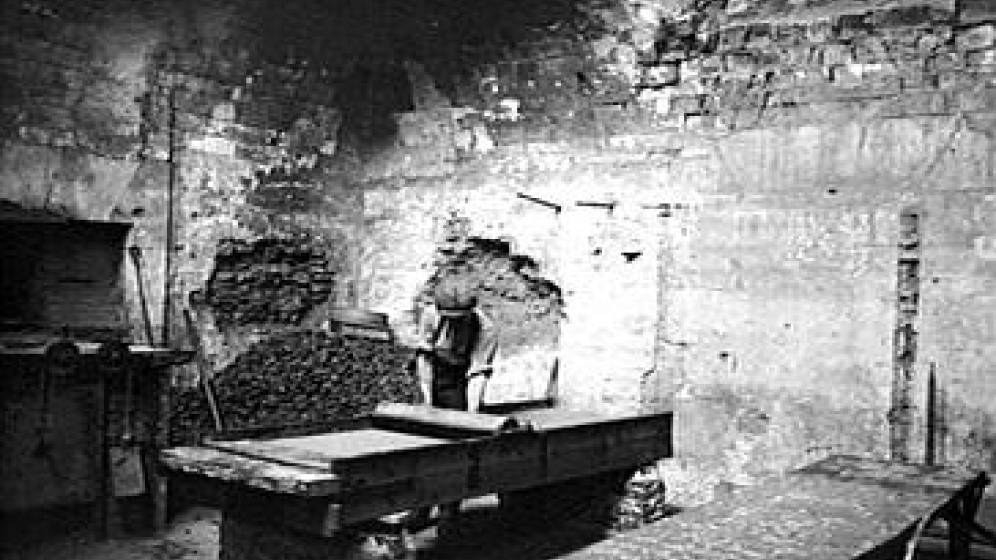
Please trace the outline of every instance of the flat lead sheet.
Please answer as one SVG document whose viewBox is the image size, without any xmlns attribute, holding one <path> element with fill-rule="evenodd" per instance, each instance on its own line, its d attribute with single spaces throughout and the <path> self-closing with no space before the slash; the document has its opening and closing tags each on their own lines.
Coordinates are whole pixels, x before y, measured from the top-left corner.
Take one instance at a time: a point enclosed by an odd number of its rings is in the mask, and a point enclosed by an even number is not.
<svg viewBox="0 0 996 560">
<path fill-rule="evenodd" d="M 390 452 L 395 452 L 444 445 L 453 442 L 443 439 L 373 428 L 360 429 L 334 433 L 267 440 L 248 440 L 217 442 L 210 442 L 211 447 L 262 459 L 267 459 L 283 463 L 328 469 L 333 462 Z"/>
</svg>

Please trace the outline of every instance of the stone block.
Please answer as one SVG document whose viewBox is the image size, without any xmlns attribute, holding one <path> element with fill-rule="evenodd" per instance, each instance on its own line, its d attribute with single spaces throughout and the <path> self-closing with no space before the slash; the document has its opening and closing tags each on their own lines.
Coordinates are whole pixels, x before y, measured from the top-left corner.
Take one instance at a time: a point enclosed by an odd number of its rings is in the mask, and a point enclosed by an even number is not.
<svg viewBox="0 0 996 560">
<path fill-rule="evenodd" d="M 975 22 L 996 19 L 996 5 L 990 0 L 961 0 L 959 4 L 961 9 L 960 19 L 963 23 L 968 22 Z"/>
<path fill-rule="evenodd" d="M 925 58 L 925 70 L 932 72 L 954 72 L 964 70 L 964 56 L 955 52 L 940 52 Z"/>
<path fill-rule="evenodd" d="M 698 95 L 683 95 L 672 97 L 670 101 L 670 109 L 672 113 L 687 114 L 697 114 L 702 111 L 704 104 L 704 96 Z"/>
<path fill-rule="evenodd" d="M 955 45 L 959 50 L 968 51 L 984 49 L 992 47 L 996 44 L 996 24 L 988 23 L 957 31 L 955 38 Z"/>
<path fill-rule="evenodd" d="M 815 43 L 825 43 L 831 40 L 834 36 L 834 27 L 832 23 L 828 21 L 821 21 L 812 24 L 807 27 L 807 37 L 810 42 Z"/>
<path fill-rule="evenodd" d="M 820 51 L 821 63 L 827 66 L 833 66 L 850 63 L 853 60 L 852 47 L 849 45 L 838 43 L 823 45 Z"/>
<path fill-rule="evenodd" d="M 936 75 L 929 74 L 919 69 L 915 69 L 907 67 L 902 70 L 899 77 L 901 88 L 905 90 L 916 90 L 934 86 L 937 82 Z"/>
<path fill-rule="evenodd" d="M 714 129 L 716 125 L 716 119 L 715 115 L 686 115 L 684 122 L 685 129 L 691 131 L 698 131 Z"/>
<path fill-rule="evenodd" d="M 904 113 L 908 115 L 933 115 L 946 113 L 947 109 L 947 104 L 945 94 L 938 92 L 917 92 L 905 96 L 898 101 L 898 104 L 902 106 Z"/>
<path fill-rule="evenodd" d="M 934 33 L 926 32 L 917 35 L 914 45 L 920 54 L 932 54 L 936 49 L 942 45 L 943 41 L 942 37 Z"/>
<path fill-rule="evenodd" d="M 941 17 L 936 11 L 927 6 L 918 6 L 914 5 L 894 8 L 893 9 L 876 12 L 871 19 L 876 26 L 887 27 L 907 27 L 928 26 Z"/>
<path fill-rule="evenodd" d="M 953 103 L 956 110 L 970 112 L 979 112 L 996 110 L 996 89 L 992 88 L 985 88 L 980 91 L 973 90 L 967 91 L 960 91 L 953 95 Z"/>
<path fill-rule="evenodd" d="M 723 70 L 738 77 L 750 77 L 756 70 L 756 61 L 753 53 L 749 51 L 736 51 L 727 53 L 723 56 Z"/>
<path fill-rule="evenodd" d="M 835 86 L 847 88 L 860 86 L 862 83 L 862 78 L 860 65 L 848 64 L 838 64 L 830 67 L 830 80 Z"/>
<path fill-rule="evenodd" d="M 719 46 L 721 50 L 734 50 L 742 48 L 746 42 L 747 30 L 743 27 L 732 27 L 723 30 L 720 34 Z"/>
<path fill-rule="evenodd" d="M 674 86 L 679 84 L 681 79 L 680 68 L 680 64 L 675 62 L 668 62 L 644 68 L 641 79 L 642 84 L 646 87 L 659 87 Z"/>
<path fill-rule="evenodd" d="M 746 38 L 747 45 L 751 48 L 755 49 L 768 47 L 772 42 L 772 26 L 767 23 L 755 23 L 750 26 Z"/>
<path fill-rule="evenodd" d="M 968 67 L 991 66 L 996 66 L 996 48 L 989 48 L 980 50 L 970 51 L 966 53 L 966 63 Z"/>
<path fill-rule="evenodd" d="M 814 51 L 814 47 L 809 44 L 794 45 L 796 46 L 786 47 L 783 51 L 783 61 L 790 66 L 802 66 L 812 62 Z"/>
<path fill-rule="evenodd" d="M 974 84 L 972 77 L 964 72 L 958 71 L 948 71 L 939 73 L 933 76 L 933 80 L 926 85 L 932 87 L 937 87 L 944 90 L 954 90 L 964 88 L 971 88 Z"/>
</svg>

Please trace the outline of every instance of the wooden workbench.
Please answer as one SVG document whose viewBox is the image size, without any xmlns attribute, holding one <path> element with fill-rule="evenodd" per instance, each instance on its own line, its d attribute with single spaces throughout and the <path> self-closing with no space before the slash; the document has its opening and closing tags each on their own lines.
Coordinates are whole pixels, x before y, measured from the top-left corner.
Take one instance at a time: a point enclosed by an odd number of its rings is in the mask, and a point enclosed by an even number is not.
<svg viewBox="0 0 996 560">
<path fill-rule="evenodd" d="M 79 355 L 79 363 L 54 378 L 51 399 L 51 453 L 44 455 L 32 453 L 38 439 L 36 426 L 42 423 L 42 382 L 46 353 L 50 343 L 61 339 L 7 337 L 0 339 L 0 410 L 5 418 L 0 484 L 5 499 L 0 504 L 0 513 L 16 517 L 19 512 L 63 506 L 92 505 L 94 529 L 98 534 L 116 536 L 124 533 L 125 519 L 120 507 L 124 501 L 134 506 L 144 530 L 165 527 L 167 479 L 157 468 L 156 453 L 168 445 L 170 366 L 188 362 L 193 355 L 188 351 L 137 344 L 127 345 L 133 367 L 136 416 L 136 424 L 147 426 L 137 434 L 142 453 L 147 493 L 139 498 L 118 500 L 112 495 L 107 450 L 119 428 L 110 419 L 116 401 L 119 405 L 123 395 L 123 371 L 111 372 L 104 367 L 99 358 L 100 342 L 71 340 Z"/>
<path fill-rule="evenodd" d="M 523 411 L 510 418 L 472 414 L 462 427 L 434 417 L 450 415 L 428 407 L 410 407 L 420 421 L 410 422 L 381 408 L 370 417 L 369 425 L 342 432 L 265 440 L 207 441 L 201 446 L 168 449 L 159 455 L 165 467 L 224 486 L 222 549 L 227 560 L 256 560 L 291 546 L 301 558 L 333 558 L 345 555 L 356 542 L 351 529 L 390 513 L 493 493 L 515 491 L 629 470 L 671 454 L 671 413 L 610 417 L 560 410 Z"/>
<path fill-rule="evenodd" d="M 904 558 L 915 546 L 925 526 L 936 520 L 945 520 L 951 527 L 950 555 L 954 558 L 967 558 L 967 535 L 956 529 L 974 526 L 974 517 L 988 477 L 982 473 L 839 456 L 832 457 L 799 470 L 719 497 L 710 503 L 634 531 L 611 538 L 567 556 L 560 560 L 714 560 L 732 558 L 757 558 L 789 560 Z"/>
</svg>

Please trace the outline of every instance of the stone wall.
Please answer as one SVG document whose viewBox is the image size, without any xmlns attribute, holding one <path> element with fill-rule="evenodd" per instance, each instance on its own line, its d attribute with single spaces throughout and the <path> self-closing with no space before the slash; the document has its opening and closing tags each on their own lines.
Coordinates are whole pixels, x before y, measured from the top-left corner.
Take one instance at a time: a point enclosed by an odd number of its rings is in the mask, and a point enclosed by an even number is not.
<svg viewBox="0 0 996 560">
<path fill-rule="evenodd" d="M 340 117 L 331 100 L 334 91 L 317 79 L 328 70 L 305 68 L 294 58 L 265 57 L 244 37 L 246 20 L 234 6 L 204 5 L 193 10 L 181 3 L 162 9 L 114 4 L 95 6 L 58 4 L 41 10 L 31 3 L 13 3 L 5 8 L 2 57 L 5 88 L 0 169 L 4 199 L 27 209 L 42 209 L 73 219 L 128 221 L 133 225 L 128 244 L 142 248 L 146 288 L 157 343 L 162 341 L 165 307 L 168 224 L 171 219 L 169 339 L 173 346 L 187 343 L 181 311 L 191 306 L 190 292 L 210 293 L 218 254 L 234 243 L 304 244 L 330 256 L 318 282 L 309 275 L 306 300 L 285 323 L 298 324 L 307 310 L 318 305 L 350 300 L 352 270 L 346 249 L 359 206 L 358 193 L 351 191 L 344 163 L 329 163 L 337 148 Z M 255 322 L 269 329 L 272 316 L 231 322 L 204 309 L 197 315 L 210 356 L 220 367 L 254 338 Z M 135 338 L 143 339 L 134 271 L 125 266 L 129 316 Z M 301 280 L 296 268 L 278 282 L 286 287 Z M 328 274 L 341 277 L 334 290 Z"/>
<path fill-rule="evenodd" d="M 556 366 L 564 404 L 605 411 L 675 408 L 677 459 L 667 462 L 677 502 L 706 499 L 714 483 L 741 483 L 836 451 L 926 458 L 928 375 L 935 376 L 935 460 L 996 469 L 991 363 L 993 226 L 991 218 L 996 122 L 996 14 L 982 1 L 900 0 L 875 4 L 852 2 L 620 2 L 524 14 L 463 37 L 456 26 L 417 18 L 395 28 L 374 25 L 366 42 L 301 43 L 324 20 L 301 9 L 272 12 L 215 7 L 143 13 L 64 12 L 57 17 L 13 7 L 3 32 L 2 73 L 19 87 L 4 97 L 0 170 L 4 200 L 84 218 L 131 220 L 133 242 L 146 251 L 154 321 L 162 324 L 163 256 L 171 130 L 176 233 L 172 256 L 174 320 L 193 292 L 207 290 L 226 239 L 252 244 L 297 239 L 326 250 L 334 283 L 322 305 L 355 304 L 387 313 L 401 339 L 408 335 L 415 298 L 430 280 L 455 215 L 469 238 L 498 240 L 533 263 L 535 274 L 560 288 L 564 306 L 558 334 L 502 353 L 489 399 L 539 397 Z M 221 368 L 272 327 L 253 323 L 234 327 L 206 312 L 201 318 L 213 364 Z M 917 297 L 900 294 L 901 214 L 912 211 L 919 216 Z M 905 370 L 895 358 L 901 306 L 914 304 L 915 354 Z M 386 0 L 376 5 L 400 22 L 398 6 Z M 357 64 L 365 48 L 378 63 Z M 349 13 L 343 22 L 372 16 Z"/>
<path fill-rule="evenodd" d="M 468 216 L 476 234 L 511 238 L 530 251 L 564 290 L 566 315 L 559 345 L 562 393 L 568 405 L 614 411 L 671 406 L 677 410 L 679 459 L 670 463 L 673 477 L 695 490 L 678 499 L 701 500 L 717 482 L 748 483 L 763 472 L 785 469 L 831 453 L 847 452 L 925 460 L 930 435 L 936 460 L 991 468 L 991 411 L 964 404 L 969 394 L 988 399 L 993 388 L 981 339 L 993 332 L 979 321 L 987 315 L 984 210 L 993 176 L 992 14 L 955 10 L 945 3 L 905 2 L 875 10 L 842 4 L 841 9 L 803 5 L 792 12 L 764 11 L 762 3 L 707 20 L 664 20 L 646 51 L 615 34 L 582 48 L 539 44 L 546 57 L 526 56 L 487 68 L 472 110 L 443 113 L 449 124 L 428 150 L 406 144 L 403 162 L 434 158 L 435 164 L 370 168 L 379 187 L 367 193 L 367 211 L 385 219 L 367 234 L 405 243 L 400 251 L 389 240 L 376 255 L 378 302 L 386 310 L 404 309 L 409 292 L 425 277 L 447 212 Z M 919 294 L 915 294 L 916 358 L 901 372 L 896 357 L 900 301 L 901 215 L 912 210 L 921 217 Z M 588 68 L 633 86 L 626 92 L 584 91 Z M 935 433 L 926 431 L 928 376 L 936 377 Z M 401 137 L 422 129 L 414 118 L 402 122 Z"/>
</svg>

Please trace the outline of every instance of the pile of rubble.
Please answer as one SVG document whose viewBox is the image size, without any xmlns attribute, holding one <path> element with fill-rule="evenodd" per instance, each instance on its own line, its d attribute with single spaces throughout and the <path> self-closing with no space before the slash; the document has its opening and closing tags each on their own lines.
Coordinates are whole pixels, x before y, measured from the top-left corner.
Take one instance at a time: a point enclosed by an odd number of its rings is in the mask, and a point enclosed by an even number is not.
<svg viewBox="0 0 996 560">
<path fill-rule="evenodd" d="M 653 470 L 640 471 L 627 481 L 621 495 L 615 504 L 613 513 L 611 517 L 611 529 L 619 531 L 633 529 L 648 523 L 652 523 L 674 514 L 677 510 L 674 506 L 666 503 L 665 483 L 663 477 Z"/>
</svg>

